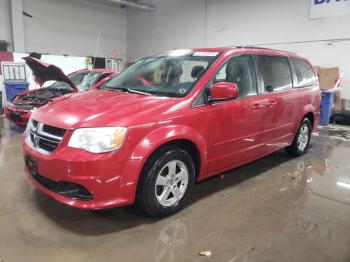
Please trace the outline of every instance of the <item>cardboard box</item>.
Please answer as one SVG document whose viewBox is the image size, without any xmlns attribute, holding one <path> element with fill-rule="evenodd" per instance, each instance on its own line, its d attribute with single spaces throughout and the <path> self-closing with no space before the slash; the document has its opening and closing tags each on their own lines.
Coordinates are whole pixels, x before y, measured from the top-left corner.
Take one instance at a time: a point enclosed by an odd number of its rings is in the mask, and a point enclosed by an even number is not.
<svg viewBox="0 0 350 262">
<path fill-rule="evenodd" d="M 318 77 L 319 82 L 321 90 L 322 89 L 329 89 L 334 88 L 337 81 L 339 77 L 339 68 L 337 67 L 326 68 L 318 66 L 314 66 L 315 71 Z"/>
<path fill-rule="evenodd" d="M 341 92 L 338 88 L 338 90 L 336 90 L 335 95 L 335 103 L 334 101 L 335 105 L 333 106 L 336 108 L 334 108 L 336 112 L 342 111 L 342 105 L 341 96 Z"/>
<path fill-rule="evenodd" d="M 346 111 L 350 111 L 350 99 L 342 99 L 342 110 Z"/>
</svg>

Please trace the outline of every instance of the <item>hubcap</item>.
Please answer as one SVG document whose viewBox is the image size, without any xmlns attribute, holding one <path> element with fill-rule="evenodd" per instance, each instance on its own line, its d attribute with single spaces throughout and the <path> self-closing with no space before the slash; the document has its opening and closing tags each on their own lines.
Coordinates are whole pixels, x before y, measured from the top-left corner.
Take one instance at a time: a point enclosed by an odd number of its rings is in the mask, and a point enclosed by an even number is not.
<svg viewBox="0 0 350 262">
<path fill-rule="evenodd" d="M 183 197 L 187 189 L 189 176 L 187 167 L 182 161 L 178 160 L 174 160 L 167 163 L 161 170 L 158 174 L 155 185 L 155 192 L 157 200 L 162 206 L 171 206 L 179 202 Z"/>
<path fill-rule="evenodd" d="M 301 128 L 299 134 L 297 142 L 298 148 L 300 151 L 304 151 L 308 143 L 309 137 L 309 129 L 308 125 L 304 124 Z"/>
</svg>

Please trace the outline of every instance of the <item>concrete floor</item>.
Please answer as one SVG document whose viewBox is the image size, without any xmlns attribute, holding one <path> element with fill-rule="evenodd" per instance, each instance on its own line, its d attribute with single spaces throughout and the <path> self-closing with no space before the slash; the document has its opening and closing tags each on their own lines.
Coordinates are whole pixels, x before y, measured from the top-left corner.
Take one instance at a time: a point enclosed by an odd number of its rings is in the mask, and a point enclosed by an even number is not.
<svg viewBox="0 0 350 262">
<path fill-rule="evenodd" d="M 0 261 L 24 261 L 28 262 L 53 261 L 157 261 L 222 261 L 226 262 L 275 261 L 350 261 L 350 129 L 342 128 L 323 128 L 313 138 L 309 153 L 302 157 L 293 159 L 281 151 L 238 169 L 196 185 L 191 201 L 183 211 L 166 219 L 148 219 L 133 208 L 121 208 L 99 213 L 81 211 L 59 204 L 36 189 L 24 178 L 22 154 L 20 142 L 21 134 L 18 128 L 9 124 L 7 120 L 0 118 L 1 133 L 0 150 Z M 213 255 L 209 258 L 199 256 L 198 252 L 211 250 Z"/>
</svg>

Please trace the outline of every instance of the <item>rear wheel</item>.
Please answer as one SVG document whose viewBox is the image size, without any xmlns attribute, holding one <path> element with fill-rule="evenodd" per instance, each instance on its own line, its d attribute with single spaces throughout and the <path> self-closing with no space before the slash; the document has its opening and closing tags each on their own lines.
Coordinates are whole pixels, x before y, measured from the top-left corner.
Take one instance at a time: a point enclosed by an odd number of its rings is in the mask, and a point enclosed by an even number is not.
<svg viewBox="0 0 350 262">
<path fill-rule="evenodd" d="M 306 118 L 305 117 L 301 123 L 298 129 L 291 145 L 285 148 L 286 151 L 289 155 L 294 156 L 300 156 L 304 154 L 307 150 L 310 142 L 311 133 L 312 129 L 310 120 Z"/>
<path fill-rule="evenodd" d="M 173 146 L 166 146 L 154 153 L 147 162 L 141 176 L 141 180 L 138 189 L 137 204 L 142 208 L 144 212 L 150 216 L 157 217 L 165 216 L 173 214 L 177 212 L 183 207 L 189 196 L 194 183 L 195 173 L 194 163 L 190 155 L 185 151 L 180 148 Z"/>
</svg>

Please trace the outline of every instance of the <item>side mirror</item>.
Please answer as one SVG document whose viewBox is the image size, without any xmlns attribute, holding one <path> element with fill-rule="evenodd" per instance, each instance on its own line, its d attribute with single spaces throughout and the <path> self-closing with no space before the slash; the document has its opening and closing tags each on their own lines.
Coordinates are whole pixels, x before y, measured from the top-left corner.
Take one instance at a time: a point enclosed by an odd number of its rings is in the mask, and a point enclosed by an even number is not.
<svg viewBox="0 0 350 262">
<path fill-rule="evenodd" d="M 233 99 L 239 96 L 239 90 L 237 84 L 228 82 L 218 82 L 213 85 L 210 90 L 209 102 L 223 101 Z"/>
</svg>

